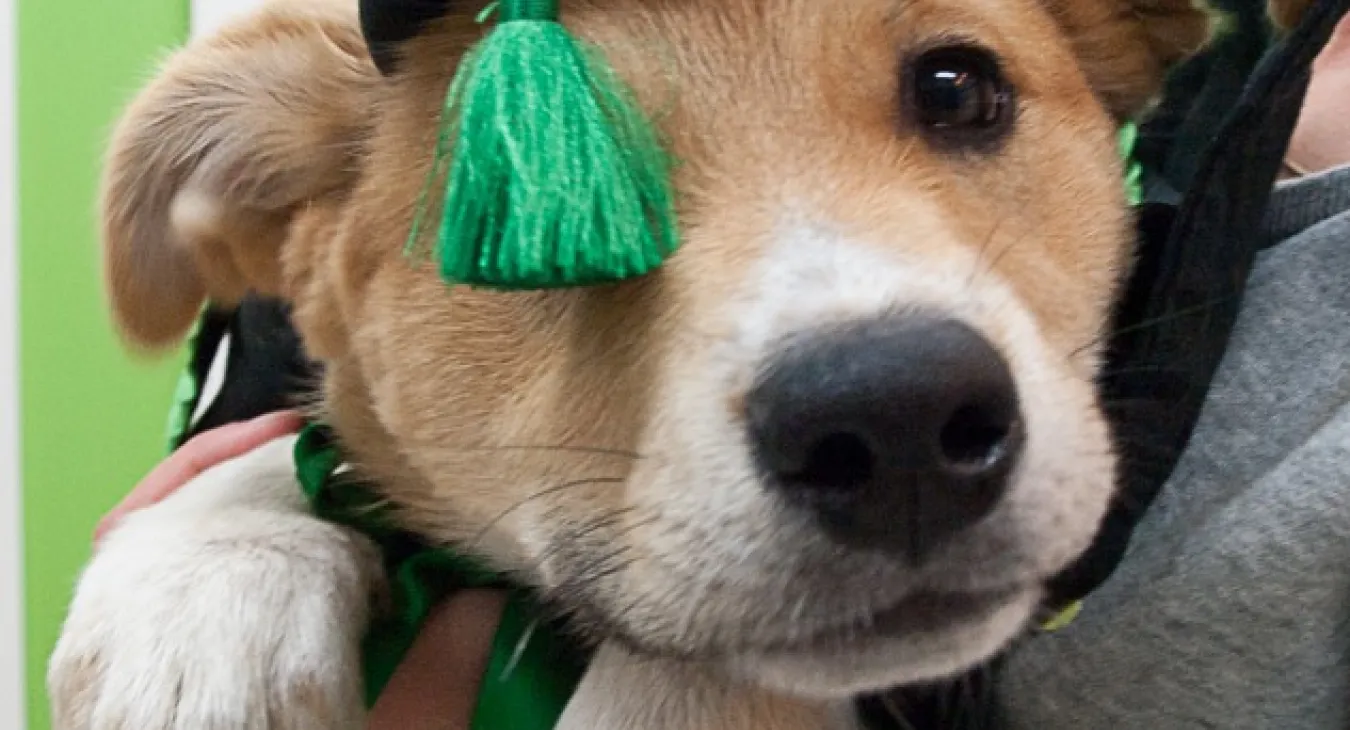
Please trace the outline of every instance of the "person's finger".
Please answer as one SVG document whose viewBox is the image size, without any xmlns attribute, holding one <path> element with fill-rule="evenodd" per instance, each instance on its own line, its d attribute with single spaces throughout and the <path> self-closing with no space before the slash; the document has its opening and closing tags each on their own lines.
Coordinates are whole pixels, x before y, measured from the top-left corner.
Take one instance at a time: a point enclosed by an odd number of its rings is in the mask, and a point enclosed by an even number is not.
<svg viewBox="0 0 1350 730">
<path fill-rule="evenodd" d="M 506 593 L 474 590 L 456 594 L 435 609 L 374 707 L 369 719 L 368 730 L 469 730 L 482 677 L 486 669 L 494 636 L 506 601 Z"/>
<path fill-rule="evenodd" d="M 152 471 L 122 504 L 134 509 L 157 502 L 206 470 L 223 462 L 243 455 L 275 439 L 296 431 L 304 424 L 302 418 L 294 412 L 279 412 L 266 415 L 250 421 L 232 424 L 203 433 L 190 440 Z"/>
<path fill-rule="evenodd" d="M 100 541 L 104 535 L 129 513 L 157 503 L 204 471 L 227 460 L 241 456 L 275 439 L 299 430 L 303 425 L 303 417 L 295 412 L 285 411 L 266 415 L 250 421 L 231 424 L 200 434 L 187 442 L 148 474 L 137 487 L 102 519 L 95 530 L 95 542 Z"/>
</svg>

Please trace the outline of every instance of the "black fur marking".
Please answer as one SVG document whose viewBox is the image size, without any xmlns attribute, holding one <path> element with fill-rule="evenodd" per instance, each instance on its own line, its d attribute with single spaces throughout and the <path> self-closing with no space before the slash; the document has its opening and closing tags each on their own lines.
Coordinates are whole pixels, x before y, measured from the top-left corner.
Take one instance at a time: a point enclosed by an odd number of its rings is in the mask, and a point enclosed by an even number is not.
<svg viewBox="0 0 1350 730">
<path fill-rule="evenodd" d="M 430 22 L 443 16 L 450 10 L 451 0 L 360 0 L 360 20 L 363 34 L 375 64 L 382 74 L 389 75 L 396 71 L 400 59 L 399 52 L 402 45 L 420 34 Z"/>
</svg>

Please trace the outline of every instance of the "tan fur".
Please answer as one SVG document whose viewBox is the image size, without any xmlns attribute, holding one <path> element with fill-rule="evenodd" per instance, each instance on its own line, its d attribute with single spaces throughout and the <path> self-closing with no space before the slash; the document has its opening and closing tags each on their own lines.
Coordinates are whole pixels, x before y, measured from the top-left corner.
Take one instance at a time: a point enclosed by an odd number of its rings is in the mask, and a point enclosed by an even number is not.
<svg viewBox="0 0 1350 730">
<path fill-rule="evenodd" d="M 1084 546 L 1108 501 L 1114 460 L 1092 389 L 1103 328 L 1131 251 L 1113 123 L 1146 109 L 1168 66 L 1199 47 L 1210 33 L 1210 16 L 1187 0 L 651 0 L 565 2 L 568 24 L 603 48 L 657 117 L 676 157 L 683 248 L 659 274 L 600 289 L 508 294 L 452 288 L 403 252 L 453 64 L 477 31 L 469 14 L 447 17 L 406 47 L 401 73 L 383 80 L 364 56 L 348 2 L 277 0 L 270 9 L 177 55 L 129 109 L 113 142 L 103 205 L 109 285 L 119 325 L 134 344 L 162 347 L 182 335 L 206 296 L 228 304 L 250 289 L 287 297 L 309 352 L 326 363 L 325 408 L 354 461 L 402 509 L 407 524 L 441 540 L 465 543 L 571 605 L 667 652 L 693 655 L 818 629 L 837 615 L 869 610 L 934 577 L 836 551 L 759 499 L 741 462 L 735 404 L 758 365 L 754 322 L 771 335 L 915 302 L 943 307 L 971 321 L 1012 360 L 1037 428 L 1027 477 L 983 531 L 944 557 L 962 588 L 1024 587 L 1027 595 L 939 642 L 915 640 L 916 664 L 893 678 L 920 679 L 954 670 L 972 658 L 949 647 L 997 643 L 1016 630 L 1034 602 L 1032 585 L 1063 567 Z M 1001 54 L 1022 105 L 1015 133 L 994 155 L 958 156 L 933 149 L 901 121 L 897 72 L 904 54 L 953 35 L 976 40 Z M 753 653 L 730 671 L 792 692 L 799 677 L 790 660 Z M 841 252 L 818 272 L 796 260 L 816 245 Z M 585 557 L 622 568 L 578 588 Z M 722 576 L 735 545 L 738 557 L 755 578 Z"/>
<path fill-rule="evenodd" d="M 1049 0 L 1050 9 L 1062 22 L 1098 94 L 1113 111 L 1124 117 L 1135 113 L 1158 93 L 1165 69 L 1201 48 L 1213 31 L 1213 16 L 1198 0 L 1141 0 L 1134 2 L 1085 2 L 1081 0 Z"/>
<path fill-rule="evenodd" d="M 1278 29 L 1285 31 L 1291 30 L 1298 25 L 1303 15 L 1312 4 L 1312 0 L 1270 0 L 1268 7 L 1270 17 Z"/>
<path fill-rule="evenodd" d="M 332 193 L 348 190 L 361 165 L 357 156 L 370 119 L 358 107 L 373 80 L 353 12 L 343 3 L 297 1 L 225 31 L 173 57 L 127 111 L 114 133 L 103 188 L 103 216 L 106 270 L 117 320 L 130 341 L 143 346 L 168 346 L 184 335 L 205 295 L 226 303 L 236 301 L 251 289 L 270 293 L 279 291 L 277 260 L 288 222 L 296 211 Z"/>
</svg>

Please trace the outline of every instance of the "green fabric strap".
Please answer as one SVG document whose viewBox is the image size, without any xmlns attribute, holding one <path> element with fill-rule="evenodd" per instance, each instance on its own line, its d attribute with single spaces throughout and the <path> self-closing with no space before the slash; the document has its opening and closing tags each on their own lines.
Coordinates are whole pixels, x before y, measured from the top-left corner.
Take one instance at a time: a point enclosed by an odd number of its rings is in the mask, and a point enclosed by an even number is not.
<svg viewBox="0 0 1350 730">
<path fill-rule="evenodd" d="M 585 664 L 558 634 L 541 623 L 536 610 L 528 601 L 516 600 L 521 594 L 515 594 L 506 606 L 494 640 L 488 667 L 482 681 L 471 730 L 550 730 L 554 728 L 584 673 Z"/>
<path fill-rule="evenodd" d="M 201 384 L 193 366 L 192 357 L 196 353 L 203 320 L 199 317 L 189 335 L 186 347 L 189 357 L 178 377 L 173 396 L 173 403 L 167 418 L 165 430 L 165 438 L 168 452 L 171 453 L 181 445 L 191 425 L 191 419 L 200 396 Z"/>
<path fill-rule="evenodd" d="M 545 621 L 531 595 L 463 555 L 432 547 L 393 525 L 387 505 L 359 482 L 334 474 L 342 462 L 329 430 L 313 424 L 302 431 L 294 453 L 299 481 L 317 516 L 362 532 L 380 547 L 392 597 L 392 608 L 372 621 L 364 640 L 363 651 L 367 706 L 373 706 L 414 641 L 434 606 L 456 590 L 491 587 L 510 590 L 510 596 L 496 634 L 471 726 L 472 730 L 553 730 L 586 667 L 583 653 L 565 638 L 558 625 Z"/>
<path fill-rule="evenodd" d="M 1124 125 L 1118 134 L 1119 153 L 1126 166 L 1125 180 L 1127 200 L 1130 206 L 1138 206 L 1143 200 L 1142 178 L 1143 174 L 1142 164 L 1135 158 L 1134 154 L 1138 136 L 1138 128 L 1136 124 L 1131 122 Z"/>
</svg>

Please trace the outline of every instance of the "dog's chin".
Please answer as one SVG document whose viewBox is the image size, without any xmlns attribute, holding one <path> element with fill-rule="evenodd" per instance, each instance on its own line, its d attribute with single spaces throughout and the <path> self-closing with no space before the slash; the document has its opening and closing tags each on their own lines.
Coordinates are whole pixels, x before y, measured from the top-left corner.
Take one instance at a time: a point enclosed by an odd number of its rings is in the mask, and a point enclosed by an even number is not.
<svg viewBox="0 0 1350 730">
<path fill-rule="evenodd" d="M 876 616 L 866 629 L 852 628 L 834 633 L 819 633 L 796 642 L 787 642 L 767 648 L 739 652 L 727 660 L 727 669 L 736 677 L 771 690 L 802 697 L 825 699 L 842 699 L 904 685 L 924 683 L 955 675 L 990 659 L 1025 629 L 1042 595 L 1038 588 L 977 595 L 923 595 L 914 597 Z"/>
</svg>

